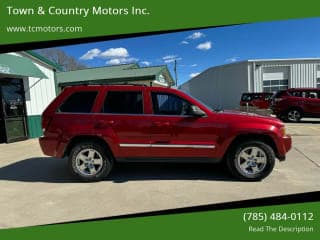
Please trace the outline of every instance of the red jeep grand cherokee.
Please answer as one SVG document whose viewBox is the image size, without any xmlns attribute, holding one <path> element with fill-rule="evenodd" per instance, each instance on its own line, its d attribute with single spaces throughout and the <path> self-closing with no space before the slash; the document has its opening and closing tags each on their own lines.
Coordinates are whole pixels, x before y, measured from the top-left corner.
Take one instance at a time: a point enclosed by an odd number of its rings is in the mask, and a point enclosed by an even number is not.
<svg viewBox="0 0 320 240">
<path fill-rule="evenodd" d="M 289 121 L 294 122 L 300 122 L 301 118 L 306 117 L 315 118 L 320 117 L 320 88 L 292 88 L 290 89 L 284 90 L 277 92 L 273 98 L 272 103 L 272 107 L 273 113 L 277 115 L 278 118 Z"/>
<path fill-rule="evenodd" d="M 50 104 L 43 114 L 42 122 L 44 135 L 39 141 L 44 154 L 61 158 L 68 155 L 70 171 L 84 181 L 94 181 L 101 180 L 109 174 L 115 162 L 125 161 L 130 162 L 210 162 L 214 163 L 224 161 L 233 175 L 242 180 L 260 180 L 267 176 L 273 169 L 276 157 L 281 160 L 285 160 L 285 155 L 291 147 L 291 138 L 285 134 L 284 124 L 275 118 L 253 115 L 237 112 L 216 112 L 188 95 L 178 90 L 169 88 L 126 85 L 93 85 L 68 87 Z"/>
</svg>

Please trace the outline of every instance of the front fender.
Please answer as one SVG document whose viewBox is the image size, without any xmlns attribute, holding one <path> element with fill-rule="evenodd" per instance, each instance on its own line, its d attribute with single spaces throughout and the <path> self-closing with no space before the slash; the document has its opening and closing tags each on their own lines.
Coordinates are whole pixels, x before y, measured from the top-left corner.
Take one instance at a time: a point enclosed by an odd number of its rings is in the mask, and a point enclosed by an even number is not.
<svg viewBox="0 0 320 240">
<path fill-rule="evenodd" d="M 241 137 L 248 137 L 253 140 L 255 139 L 260 140 L 266 137 L 270 139 L 274 144 L 275 150 L 276 154 L 283 153 L 283 149 L 282 144 L 280 140 L 281 136 L 279 129 L 275 126 L 269 124 L 257 123 L 252 126 L 252 123 L 238 123 L 238 124 L 229 126 L 226 130 L 223 138 L 221 142 L 219 154 L 222 159 L 233 142 Z"/>
</svg>

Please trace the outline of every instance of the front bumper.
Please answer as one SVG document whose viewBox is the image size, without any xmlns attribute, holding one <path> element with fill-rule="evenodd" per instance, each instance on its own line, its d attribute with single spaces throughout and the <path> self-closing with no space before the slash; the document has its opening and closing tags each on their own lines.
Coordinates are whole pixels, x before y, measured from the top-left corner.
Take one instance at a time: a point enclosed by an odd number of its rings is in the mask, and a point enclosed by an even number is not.
<svg viewBox="0 0 320 240">
<path fill-rule="evenodd" d="M 289 152 L 289 151 L 292 147 L 292 139 L 290 135 L 287 135 L 281 138 L 281 140 L 282 144 L 280 145 L 282 145 L 280 149 L 279 148 L 279 153 L 277 157 L 280 161 L 284 161 L 286 158 L 286 153 Z"/>
</svg>

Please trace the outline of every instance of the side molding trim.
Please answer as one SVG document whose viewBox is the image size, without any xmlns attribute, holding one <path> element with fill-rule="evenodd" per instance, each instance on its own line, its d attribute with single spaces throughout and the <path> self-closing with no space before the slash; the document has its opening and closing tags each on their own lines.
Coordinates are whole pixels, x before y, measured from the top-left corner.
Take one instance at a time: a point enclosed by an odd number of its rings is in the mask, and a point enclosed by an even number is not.
<svg viewBox="0 0 320 240">
<path fill-rule="evenodd" d="M 128 144 L 122 143 L 118 145 L 121 147 L 143 147 L 162 148 L 187 148 L 204 149 L 214 149 L 215 147 L 215 145 L 211 145 L 193 144 Z"/>
</svg>

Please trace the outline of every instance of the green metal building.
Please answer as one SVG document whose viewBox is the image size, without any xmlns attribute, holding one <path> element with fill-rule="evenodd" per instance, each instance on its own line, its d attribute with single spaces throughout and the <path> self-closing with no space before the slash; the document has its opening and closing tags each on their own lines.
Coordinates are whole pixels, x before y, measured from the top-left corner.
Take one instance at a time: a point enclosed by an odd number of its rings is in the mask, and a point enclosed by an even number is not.
<svg viewBox="0 0 320 240">
<path fill-rule="evenodd" d="M 93 68 L 89 68 L 80 70 L 64 72 L 57 72 L 57 78 L 58 88 L 61 89 L 67 86 L 77 85 L 82 84 L 144 84 L 150 86 L 156 86 L 169 87 L 174 85 L 174 81 L 166 65 L 159 66 L 145 67 L 141 67 L 137 64 L 122 64 L 124 65 L 108 66 Z"/>
</svg>

